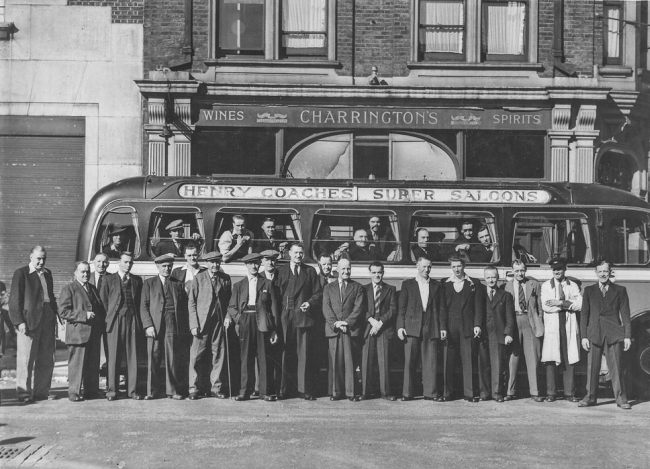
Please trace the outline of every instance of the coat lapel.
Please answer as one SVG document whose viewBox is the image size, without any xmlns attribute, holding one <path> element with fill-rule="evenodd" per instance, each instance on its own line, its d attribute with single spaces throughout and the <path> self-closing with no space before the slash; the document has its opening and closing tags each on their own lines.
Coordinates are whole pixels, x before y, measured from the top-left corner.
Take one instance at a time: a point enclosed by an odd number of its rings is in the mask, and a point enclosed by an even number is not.
<svg viewBox="0 0 650 469">
<path fill-rule="evenodd" d="M 490 302 L 490 307 L 493 309 L 499 302 L 501 298 L 505 293 L 501 290 L 497 288 L 493 297 Z"/>
<path fill-rule="evenodd" d="M 602 293 L 598 285 L 598 296 L 600 296 L 603 304 L 601 309 L 607 309 L 610 304 L 614 301 L 617 295 L 614 285 L 610 283 L 604 298 L 603 299 Z"/>
</svg>

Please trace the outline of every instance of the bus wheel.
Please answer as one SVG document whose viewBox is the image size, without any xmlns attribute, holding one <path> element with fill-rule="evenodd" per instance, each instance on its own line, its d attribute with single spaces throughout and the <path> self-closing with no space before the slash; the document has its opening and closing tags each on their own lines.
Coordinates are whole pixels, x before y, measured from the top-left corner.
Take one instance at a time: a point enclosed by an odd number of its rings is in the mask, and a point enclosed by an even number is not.
<svg viewBox="0 0 650 469">
<path fill-rule="evenodd" d="M 650 338 L 646 336 L 640 339 L 634 351 L 634 364 L 632 368 L 634 388 L 634 393 L 638 399 L 650 400 Z"/>
</svg>

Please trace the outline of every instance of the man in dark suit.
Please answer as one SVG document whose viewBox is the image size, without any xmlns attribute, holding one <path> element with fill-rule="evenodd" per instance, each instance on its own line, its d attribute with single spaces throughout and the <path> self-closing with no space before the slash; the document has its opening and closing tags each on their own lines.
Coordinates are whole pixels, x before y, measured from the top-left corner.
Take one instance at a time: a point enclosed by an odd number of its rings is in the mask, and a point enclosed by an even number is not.
<svg viewBox="0 0 650 469">
<path fill-rule="evenodd" d="M 225 345 L 225 333 L 223 321 L 231 295 L 231 281 L 230 276 L 220 271 L 222 255 L 215 252 L 211 252 L 205 255 L 205 259 L 208 263 L 208 270 L 199 273 L 194 277 L 189 294 L 189 326 L 193 339 L 190 352 L 189 393 L 190 400 L 198 399 L 203 372 L 202 361 L 204 356 L 211 354 L 210 379 L 212 396 L 222 399 L 228 397 L 223 393 L 221 375 L 226 354 Z"/>
<path fill-rule="evenodd" d="M 375 367 L 378 363 L 379 371 L 380 393 L 382 398 L 391 401 L 396 401 L 396 397 L 391 394 L 389 366 L 391 353 L 391 343 L 395 335 L 395 323 L 397 316 L 397 295 L 395 287 L 383 282 L 384 265 L 375 260 L 369 267 L 371 278 L 371 283 L 364 286 L 366 319 L 362 360 L 361 366 L 363 391 L 361 396 L 361 400 L 371 398 L 371 384 L 375 375 Z"/>
<path fill-rule="evenodd" d="M 281 319 L 283 332 L 284 347 L 282 359 L 282 381 L 278 396 L 278 400 L 288 397 L 289 383 L 293 382 L 292 376 L 297 368 L 298 395 L 307 400 L 313 400 L 311 368 L 308 363 L 308 351 L 311 345 L 311 339 L 312 329 L 316 323 L 315 316 L 315 311 L 322 300 L 322 292 L 315 269 L 303 263 L 304 249 L 300 243 L 293 243 L 289 250 L 290 263 L 279 268 L 277 274 L 277 283 L 282 299 L 282 315 Z"/>
<path fill-rule="evenodd" d="M 587 393 L 583 400 L 578 403 L 579 408 L 596 405 L 602 355 L 605 354 L 616 402 L 619 407 L 625 410 L 632 409 L 627 400 L 622 364 L 623 352 L 629 350 L 631 346 L 631 329 L 629 299 L 625 287 L 617 285 L 611 281 L 612 264 L 606 260 L 602 260 L 596 268 L 598 283 L 584 288 L 580 325 L 582 340 L 582 346 L 588 353 L 588 372 Z"/>
<path fill-rule="evenodd" d="M 504 392 L 503 373 L 507 366 L 506 361 L 506 346 L 513 341 L 515 319 L 514 314 L 514 302 L 511 294 L 498 288 L 497 285 L 499 278 L 498 270 L 493 267 L 489 267 L 484 270 L 484 278 L 486 285 L 485 295 L 486 305 L 485 329 L 487 334 L 480 343 L 479 360 L 491 369 L 491 396 L 497 402 L 504 402 Z M 484 366 L 481 371 L 483 375 L 481 379 L 486 383 L 490 383 L 490 377 L 487 372 L 488 367 Z"/>
<path fill-rule="evenodd" d="M 487 263 L 492 262 L 495 257 L 496 244 L 492 240 L 488 227 L 484 225 L 478 229 L 478 239 L 479 243 L 471 246 L 468 255 L 471 262 L 478 263 Z"/>
<path fill-rule="evenodd" d="M 182 283 L 171 276 L 174 254 L 166 254 L 153 259 L 159 274 L 146 280 L 143 285 L 140 312 L 143 327 L 147 339 L 148 361 L 147 390 L 145 400 L 155 399 L 163 395 L 163 381 L 166 396 L 172 399 L 181 400 L 187 395 L 188 387 L 187 381 L 183 380 L 186 375 L 181 371 L 186 364 L 179 360 L 180 356 L 181 334 L 188 330 L 187 297 Z M 164 361 L 165 375 L 161 377 L 160 366 Z"/>
<path fill-rule="evenodd" d="M 447 336 L 447 329 L 446 325 L 447 309 L 444 289 L 440 283 L 430 278 L 431 262 L 427 257 L 420 257 L 416 263 L 417 273 L 416 278 L 404 280 L 400 294 L 397 321 L 397 331 L 399 339 L 405 342 L 405 359 L 402 401 L 408 401 L 414 399 L 414 385 L 417 360 L 420 355 L 422 366 L 423 394 L 425 400 L 441 400 L 437 380 L 439 339 L 445 340 Z"/>
<path fill-rule="evenodd" d="M 180 281 L 188 294 L 194 277 L 200 272 L 207 270 L 207 268 L 199 264 L 198 259 L 199 258 L 198 247 L 193 243 L 188 243 L 184 248 L 184 258 L 186 259 L 186 263 L 182 266 L 174 269 L 171 274 L 172 277 Z"/>
<path fill-rule="evenodd" d="M 539 396 L 537 376 L 537 371 L 541 356 L 541 339 L 544 335 L 543 312 L 541 301 L 541 285 L 537 280 L 526 277 L 527 267 L 523 261 L 516 259 L 512 262 L 513 276 L 513 281 L 505 283 L 505 291 L 510 293 L 513 297 L 515 309 L 515 328 L 509 361 L 509 375 L 507 393 L 503 400 L 509 401 L 515 399 L 516 389 L 516 382 L 519 360 L 522 354 L 525 359 L 530 395 L 535 402 L 544 402 L 544 398 Z"/>
<path fill-rule="evenodd" d="M 277 400 L 274 395 L 273 364 L 271 360 L 270 346 L 277 341 L 276 325 L 280 320 L 280 309 L 279 300 L 270 280 L 258 274 L 261 254 L 253 253 L 245 256 L 242 260 L 245 264 L 248 272 L 247 276 L 233 286 L 228 312 L 224 325 L 227 330 L 231 322 L 239 326 L 239 336 L 241 351 L 241 385 L 239 395 L 235 397 L 236 402 L 250 399 L 255 382 L 255 358 L 259 364 L 259 390 L 261 399 L 271 402 Z"/>
<path fill-rule="evenodd" d="M 482 286 L 478 280 L 465 275 L 465 259 L 460 256 L 453 256 L 449 259 L 452 275 L 444 281 L 446 305 L 448 334 L 445 346 L 444 360 L 445 366 L 445 383 L 444 400 L 452 399 L 456 364 L 459 355 L 462 363 L 464 392 L 464 399 L 469 402 L 478 402 L 480 398 L 474 397 L 473 372 L 475 368 L 474 352 L 476 345 L 473 341 L 481 337 L 481 326 L 484 322 L 485 308 L 485 301 L 483 297 Z"/>
<path fill-rule="evenodd" d="M 106 310 L 106 316 L 108 351 L 108 383 L 107 400 L 112 401 L 117 399 L 119 387 L 120 368 L 123 354 L 125 354 L 127 369 L 126 384 L 128 397 L 137 400 L 143 399 L 136 391 L 137 381 L 137 345 L 136 338 L 139 328 L 139 313 L 142 278 L 136 275 L 130 274 L 133 263 L 133 254 L 129 252 L 123 252 L 119 260 L 117 273 L 105 276 L 100 291 L 100 298 Z"/>
<path fill-rule="evenodd" d="M 343 398 L 343 392 L 350 401 L 359 401 L 358 395 L 355 391 L 355 371 L 358 363 L 357 359 L 357 353 L 360 347 L 359 338 L 363 339 L 364 326 L 363 315 L 363 306 L 364 296 L 363 287 L 357 282 L 350 279 L 351 269 L 350 261 L 346 259 L 339 259 L 337 269 L 339 274 L 338 281 L 327 284 L 323 290 L 322 308 L 326 323 L 325 328 L 325 334 L 329 341 L 329 350 L 333 367 L 333 384 L 331 400 L 338 400 Z"/>
<path fill-rule="evenodd" d="M 94 286 L 99 294 L 101 287 L 106 275 L 108 275 L 107 268 L 109 265 L 109 256 L 103 253 L 97 253 L 94 259 L 93 263 L 95 270 L 91 274 L 88 283 Z M 99 321 L 99 317 L 95 322 L 95 327 L 100 327 L 101 339 L 105 362 L 102 366 L 102 368 L 107 370 L 108 362 L 108 345 L 105 319 L 105 314 L 101 319 L 101 324 Z"/>
<path fill-rule="evenodd" d="M 329 340 L 325 334 L 325 319 L 322 313 L 322 304 L 315 311 L 316 320 L 316 324 L 314 328 L 313 341 L 314 345 L 311 347 L 310 351 L 313 356 L 312 363 L 317 363 L 317 369 L 321 369 L 326 366 L 327 371 L 328 383 L 327 388 L 330 396 L 333 388 L 333 366 L 331 362 L 331 356 L 329 352 Z M 318 258 L 318 279 L 321 290 L 328 284 L 336 281 L 338 276 L 333 270 L 333 262 L 331 254 L 322 253 Z"/>
<path fill-rule="evenodd" d="M 369 227 L 368 232 L 368 239 L 371 246 L 374 245 L 377 252 L 382 259 L 385 259 L 390 262 L 395 260 L 397 244 L 393 235 L 390 230 L 382 226 L 381 218 L 377 216 L 372 216 L 368 222 Z"/>
<path fill-rule="evenodd" d="M 253 253 L 260 253 L 267 250 L 274 250 L 279 252 L 279 256 L 282 257 L 287 246 L 288 242 L 284 234 L 276 231 L 276 221 L 272 218 L 266 218 L 261 226 L 262 230 L 261 236 L 253 241 L 252 250 Z"/>
<path fill-rule="evenodd" d="M 379 252 L 374 244 L 372 246 L 368 241 L 368 232 L 364 229 L 355 230 L 354 237 L 354 243 L 350 244 L 348 252 L 341 255 L 341 257 L 349 260 L 360 261 L 369 261 L 386 260 Z"/>
<path fill-rule="evenodd" d="M 51 272 L 44 267 L 47 256 L 45 249 L 36 245 L 31 251 L 29 265 L 16 270 L 13 276 L 9 304 L 9 312 L 11 320 L 17 330 L 16 385 L 18 399 L 27 404 L 34 400 L 51 399 L 49 393 L 54 365 L 55 339 L 55 331 L 57 319 L 57 305 L 53 290 L 53 280 Z M 32 376 L 35 385 L 32 390 Z"/>
<path fill-rule="evenodd" d="M 68 346 L 69 355 L 68 364 L 68 393 L 70 401 L 75 402 L 99 397 L 99 370 L 101 333 L 104 329 L 105 319 L 105 311 L 102 305 L 97 289 L 88 281 L 91 276 L 89 263 L 82 261 L 77 264 L 74 275 L 75 279 L 70 283 L 64 286 L 60 295 L 60 317 L 66 320 L 66 333 L 65 342 Z"/>
<path fill-rule="evenodd" d="M 433 261 L 438 261 L 443 260 L 441 257 L 441 246 L 438 244 L 431 244 L 430 241 L 431 235 L 427 228 L 422 227 L 417 229 L 415 235 L 417 240 L 417 244 L 413 245 L 411 249 L 412 251 L 412 258 L 416 261 L 421 257 L 425 257 Z"/>
</svg>

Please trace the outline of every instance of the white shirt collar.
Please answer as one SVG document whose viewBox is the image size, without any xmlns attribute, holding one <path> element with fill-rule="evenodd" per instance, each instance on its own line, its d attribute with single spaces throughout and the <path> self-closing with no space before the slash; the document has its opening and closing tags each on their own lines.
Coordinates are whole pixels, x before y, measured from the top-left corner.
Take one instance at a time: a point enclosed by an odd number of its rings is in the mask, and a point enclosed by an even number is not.
<svg viewBox="0 0 650 469">
<path fill-rule="evenodd" d="M 459 279 L 457 278 L 453 275 L 449 277 L 446 281 L 447 282 L 463 282 L 466 280 L 468 280 L 468 276 L 465 273 L 463 277 Z"/>
<path fill-rule="evenodd" d="M 30 274 L 38 270 L 31 264 L 29 264 L 29 272 Z M 43 272 L 43 270 L 42 268 L 40 272 Z"/>
<path fill-rule="evenodd" d="M 250 283 L 251 282 L 254 280 L 256 281 L 257 279 L 257 275 L 255 275 L 247 274 L 247 277 Z"/>
<path fill-rule="evenodd" d="M 426 279 L 416 276 L 415 280 L 419 283 L 427 283 L 427 285 L 430 281 L 431 280 L 429 276 L 427 279 Z"/>
<path fill-rule="evenodd" d="M 118 270 L 118 274 L 122 280 L 123 280 L 126 275 L 127 280 L 129 278 L 129 274 L 127 274 L 123 272 L 120 270 Z"/>
</svg>

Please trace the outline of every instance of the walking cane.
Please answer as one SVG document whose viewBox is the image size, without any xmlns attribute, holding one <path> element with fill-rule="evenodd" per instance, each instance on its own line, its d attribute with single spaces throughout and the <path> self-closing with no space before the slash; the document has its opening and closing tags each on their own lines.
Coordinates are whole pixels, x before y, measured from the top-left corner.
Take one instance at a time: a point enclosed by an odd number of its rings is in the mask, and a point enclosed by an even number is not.
<svg viewBox="0 0 650 469">
<path fill-rule="evenodd" d="M 225 326 L 224 322 L 223 311 L 219 308 L 222 325 L 224 328 L 225 341 L 226 345 L 227 359 L 228 376 L 229 392 L 229 399 L 232 399 L 232 391 L 231 378 L 230 361 L 230 357 L 228 341 L 228 330 Z"/>
</svg>

